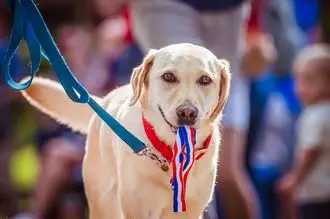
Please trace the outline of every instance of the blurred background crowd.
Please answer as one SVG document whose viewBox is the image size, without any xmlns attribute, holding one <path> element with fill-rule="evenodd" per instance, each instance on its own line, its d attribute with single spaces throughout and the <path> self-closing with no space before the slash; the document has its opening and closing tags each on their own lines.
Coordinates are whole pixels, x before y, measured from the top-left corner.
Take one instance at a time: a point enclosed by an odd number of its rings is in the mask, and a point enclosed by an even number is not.
<svg viewBox="0 0 330 219">
<path fill-rule="evenodd" d="M 214 51 L 219 58 L 227 58 L 232 64 L 233 86 L 229 102 L 224 114 L 223 133 L 223 143 L 220 156 L 219 175 L 213 201 L 205 214 L 205 218 L 214 219 L 243 219 L 304 218 L 300 210 L 313 210 L 315 203 L 301 203 L 290 195 L 288 182 L 281 182 L 294 167 L 297 148 L 296 138 L 297 121 L 303 108 L 301 98 L 294 91 L 293 69 L 295 57 L 306 46 L 326 41 L 325 26 L 320 20 L 320 9 L 326 10 L 315 0 L 132 0 L 38 0 L 38 6 L 63 55 L 72 71 L 92 94 L 102 96 L 118 86 L 128 83 L 133 68 L 141 62 L 145 53 L 151 48 L 158 48 L 171 43 L 190 42 L 203 45 Z M 0 218 L 76 219 L 87 218 L 88 212 L 84 195 L 81 171 L 81 164 L 84 153 L 84 136 L 73 132 L 38 112 L 21 98 L 20 94 L 8 88 L 1 78 L 0 83 L 0 192 Z M 11 15 L 4 0 L 0 2 L 0 61 L 5 54 L 11 30 Z M 11 64 L 11 71 L 16 79 L 22 78 L 29 70 L 29 57 L 27 48 L 23 41 L 21 48 Z M 44 59 L 38 76 L 55 79 L 55 75 Z M 323 217 L 315 215 L 307 218 L 330 218 L 330 213 L 324 209 L 330 209 L 330 193 L 323 201 Z M 326 175 L 330 175 L 330 160 Z"/>
</svg>

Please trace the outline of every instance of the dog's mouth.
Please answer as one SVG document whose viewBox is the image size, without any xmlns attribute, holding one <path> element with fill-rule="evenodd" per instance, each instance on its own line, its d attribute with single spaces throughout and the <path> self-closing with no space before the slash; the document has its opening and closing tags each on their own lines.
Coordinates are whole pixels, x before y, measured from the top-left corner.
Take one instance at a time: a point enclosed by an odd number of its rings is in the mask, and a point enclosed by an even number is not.
<svg viewBox="0 0 330 219">
<path fill-rule="evenodd" d="M 162 116 L 164 120 L 170 127 L 172 132 L 176 134 L 178 129 L 178 127 L 170 123 L 165 116 L 165 115 L 161 107 L 159 105 L 158 108 L 160 112 L 160 113 Z"/>
</svg>

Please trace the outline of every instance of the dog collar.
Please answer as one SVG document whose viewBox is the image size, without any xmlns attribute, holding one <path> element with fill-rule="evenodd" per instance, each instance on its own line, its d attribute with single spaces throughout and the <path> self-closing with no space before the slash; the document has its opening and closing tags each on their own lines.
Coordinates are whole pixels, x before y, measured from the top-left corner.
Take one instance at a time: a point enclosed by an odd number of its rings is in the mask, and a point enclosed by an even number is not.
<svg viewBox="0 0 330 219">
<path fill-rule="evenodd" d="M 154 127 L 146 120 L 144 116 L 142 116 L 143 124 L 145 132 L 150 142 L 155 149 L 170 163 L 172 162 L 173 158 L 173 152 L 172 148 L 159 138 L 156 134 Z M 204 141 L 201 148 L 195 150 L 195 159 L 198 160 L 206 153 L 212 137 L 211 133 Z"/>
</svg>

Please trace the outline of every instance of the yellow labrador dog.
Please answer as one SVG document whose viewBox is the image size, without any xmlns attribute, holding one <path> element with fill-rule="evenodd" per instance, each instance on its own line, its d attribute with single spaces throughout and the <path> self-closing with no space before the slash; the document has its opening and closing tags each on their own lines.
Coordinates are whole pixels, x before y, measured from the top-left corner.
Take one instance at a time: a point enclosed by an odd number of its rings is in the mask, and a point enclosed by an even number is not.
<svg viewBox="0 0 330 219">
<path fill-rule="evenodd" d="M 83 178 L 89 206 L 91 219 L 162 219 L 173 218 L 188 219 L 201 218 L 204 210 L 210 201 L 216 177 L 218 154 L 220 144 L 219 121 L 229 93 L 230 82 L 229 63 L 225 60 L 218 60 L 213 53 L 202 47 L 186 43 L 172 45 L 156 50 L 151 50 L 144 59 L 142 64 L 134 69 L 130 84 L 116 89 L 103 98 L 94 97 L 104 108 L 132 133 L 145 143 L 153 150 L 155 154 L 161 155 L 149 140 L 144 129 L 143 118 L 152 126 L 159 139 L 171 148 L 176 138 L 175 130 L 180 125 L 187 125 L 196 128 L 196 148 L 200 147 L 208 136 L 212 136 L 208 149 L 202 158 L 195 162 L 190 172 L 187 184 L 186 195 L 187 212 L 173 213 L 173 192 L 170 184 L 171 170 L 165 171 L 146 156 L 138 156 L 109 129 L 107 125 L 91 110 L 87 104 L 76 104 L 69 99 L 59 83 L 45 79 L 37 78 L 27 90 L 23 92 L 24 97 L 33 105 L 59 122 L 87 135 L 86 151 L 83 163 Z"/>
</svg>

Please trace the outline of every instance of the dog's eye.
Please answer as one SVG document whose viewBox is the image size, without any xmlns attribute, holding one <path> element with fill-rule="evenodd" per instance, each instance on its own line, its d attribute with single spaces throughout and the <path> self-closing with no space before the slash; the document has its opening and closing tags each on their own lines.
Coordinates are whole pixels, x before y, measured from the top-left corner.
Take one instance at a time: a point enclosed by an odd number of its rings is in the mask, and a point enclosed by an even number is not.
<svg viewBox="0 0 330 219">
<path fill-rule="evenodd" d="M 177 82 L 177 78 L 176 77 L 173 73 L 168 72 L 166 73 L 165 73 L 161 76 L 164 81 L 171 83 Z"/>
<path fill-rule="evenodd" d="M 203 75 L 205 76 L 200 77 L 197 82 L 199 84 L 205 86 L 210 84 L 211 82 L 212 84 L 212 80 L 209 76 Z"/>
</svg>

